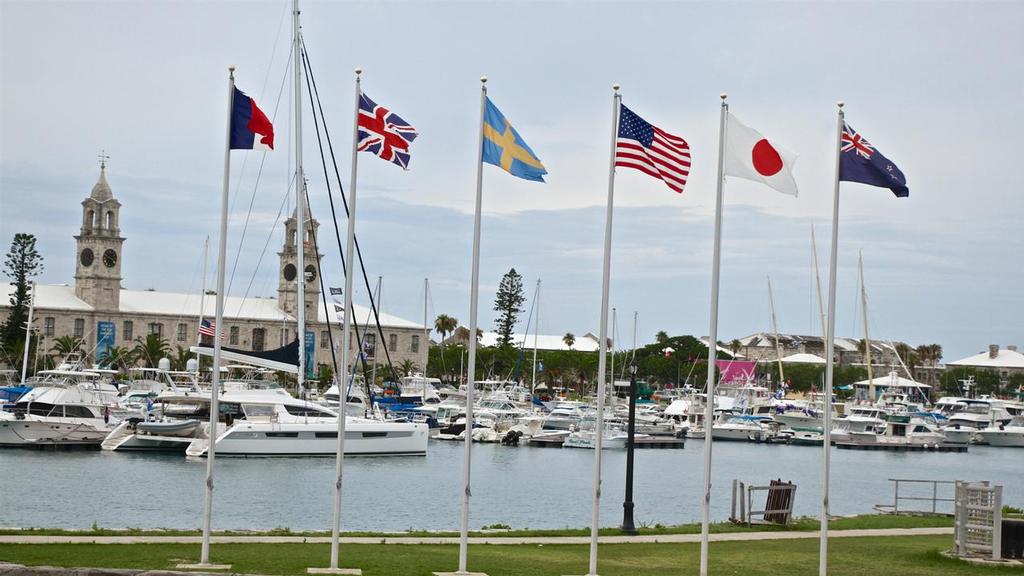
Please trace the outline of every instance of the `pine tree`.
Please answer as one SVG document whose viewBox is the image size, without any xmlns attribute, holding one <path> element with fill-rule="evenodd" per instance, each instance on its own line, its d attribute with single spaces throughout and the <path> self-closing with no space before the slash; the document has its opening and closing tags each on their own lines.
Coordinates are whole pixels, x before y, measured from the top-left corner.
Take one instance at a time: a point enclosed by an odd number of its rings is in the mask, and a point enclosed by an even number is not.
<svg viewBox="0 0 1024 576">
<path fill-rule="evenodd" d="M 4 272 L 11 280 L 10 284 L 16 288 L 10 300 L 11 308 L 10 316 L 0 329 L 0 337 L 5 345 L 9 345 L 24 338 L 24 326 L 27 321 L 30 300 L 29 285 L 32 278 L 40 274 L 43 270 L 42 257 L 36 249 L 36 238 L 31 234 L 17 233 L 14 237 L 12 244 L 4 264 Z"/>
<path fill-rule="evenodd" d="M 521 276 L 513 268 L 504 275 L 499 285 L 493 310 L 500 313 L 497 322 L 496 331 L 499 336 L 498 342 L 500 346 L 507 346 L 511 344 L 513 331 L 519 316 L 525 310 L 521 307 L 525 301 Z"/>
</svg>

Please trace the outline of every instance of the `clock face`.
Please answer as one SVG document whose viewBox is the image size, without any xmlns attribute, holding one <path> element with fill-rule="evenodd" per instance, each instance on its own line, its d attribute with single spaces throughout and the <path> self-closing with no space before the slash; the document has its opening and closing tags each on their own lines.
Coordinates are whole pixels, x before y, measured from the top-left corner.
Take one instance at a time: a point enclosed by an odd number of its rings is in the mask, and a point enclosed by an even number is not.
<svg viewBox="0 0 1024 576">
<path fill-rule="evenodd" d="M 305 269 L 305 282 L 311 282 L 315 280 L 317 276 L 316 269 L 313 265 L 308 265 Z"/>
<path fill-rule="evenodd" d="M 283 270 L 284 279 L 287 281 L 293 281 L 296 277 L 297 273 L 296 268 L 293 264 L 287 264 Z"/>
<path fill-rule="evenodd" d="M 80 261 L 83 266 L 87 267 L 91 266 L 94 261 L 94 255 L 93 251 L 89 248 L 85 248 L 80 255 Z"/>
<path fill-rule="evenodd" d="M 117 253 L 112 249 L 107 249 L 103 254 L 103 262 L 106 267 L 110 268 L 114 267 L 117 262 Z"/>
</svg>

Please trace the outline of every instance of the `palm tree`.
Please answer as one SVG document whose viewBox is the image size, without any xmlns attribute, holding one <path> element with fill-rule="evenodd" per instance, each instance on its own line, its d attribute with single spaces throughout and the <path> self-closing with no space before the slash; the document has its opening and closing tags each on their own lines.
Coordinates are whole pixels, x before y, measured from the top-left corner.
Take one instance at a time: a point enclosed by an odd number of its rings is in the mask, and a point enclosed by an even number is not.
<svg viewBox="0 0 1024 576">
<path fill-rule="evenodd" d="M 730 343 L 729 346 L 731 350 L 734 357 L 737 355 L 738 351 L 742 346 L 741 342 L 737 339 L 733 339 Z"/>
<path fill-rule="evenodd" d="M 187 363 L 193 356 L 192 352 L 188 349 L 176 345 L 175 356 L 171 358 L 171 365 L 173 370 L 183 371 L 187 369 Z"/>
<path fill-rule="evenodd" d="M 664 331 L 659 331 L 656 335 L 656 339 L 657 343 L 662 345 L 666 344 L 669 340 L 668 334 Z"/>
<path fill-rule="evenodd" d="M 410 359 L 404 359 L 401 363 L 399 368 L 402 373 L 406 375 L 411 375 L 419 371 L 419 369 L 415 362 Z"/>
<path fill-rule="evenodd" d="M 563 337 L 563 341 L 568 348 L 572 349 L 575 342 L 575 336 L 571 333 L 566 333 Z"/>
<path fill-rule="evenodd" d="M 78 351 L 83 343 L 83 339 L 81 338 L 67 335 L 56 338 L 50 350 L 63 357 L 76 351 Z"/>
<path fill-rule="evenodd" d="M 170 348 L 168 342 L 156 334 L 149 334 L 144 338 L 140 336 L 135 339 L 136 344 L 133 350 L 137 357 L 143 361 L 149 367 L 156 367 L 160 359 L 168 355 Z"/>
<path fill-rule="evenodd" d="M 100 360 L 100 365 L 116 370 L 122 370 L 128 367 L 134 363 L 135 359 L 133 350 L 125 347 L 119 347 L 115 346 L 107 349 L 106 352 Z"/>
<path fill-rule="evenodd" d="M 451 334 L 458 326 L 458 321 L 457 319 L 446 314 L 439 314 L 436 319 L 434 326 L 435 330 L 440 334 L 442 345 L 444 342 L 446 334 Z"/>
</svg>

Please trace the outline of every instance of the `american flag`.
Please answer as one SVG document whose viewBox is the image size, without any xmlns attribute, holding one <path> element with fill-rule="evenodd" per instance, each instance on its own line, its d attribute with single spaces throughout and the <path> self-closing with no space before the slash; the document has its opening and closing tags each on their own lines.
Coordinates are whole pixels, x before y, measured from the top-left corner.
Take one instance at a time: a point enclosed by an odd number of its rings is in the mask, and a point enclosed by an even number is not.
<svg viewBox="0 0 1024 576">
<path fill-rule="evenodd" d="M 379 106 L 361 92 L 360 97 L 358 124 L 358 151 L 368 151 L 407 170 L 410 158 L 409 147 L 418 134 L 413 126 L 383 106 Z"/>
<path fill-rule="evenodd" d="M 691 160 L 688 144 L 684 139 L 666 132 L 644 120 L 624 105 L 620 105 L 620 116 L 615 155 L 615 166 L 634 168 L 651 176 L 662 180 L 675 192 L 682 193 L 690 170 Z"/>
<path fill-rule="evenodd" d="M 198 332 L 201 336 L 208 336 L 212 338 L 215 337 L 215 330 L 216 328 L 215 323 L 207 319 L 203 319 L 200 324 Z M 224 339 L 224 333 L 221 336 L 222 342 Z"/>
</svg>

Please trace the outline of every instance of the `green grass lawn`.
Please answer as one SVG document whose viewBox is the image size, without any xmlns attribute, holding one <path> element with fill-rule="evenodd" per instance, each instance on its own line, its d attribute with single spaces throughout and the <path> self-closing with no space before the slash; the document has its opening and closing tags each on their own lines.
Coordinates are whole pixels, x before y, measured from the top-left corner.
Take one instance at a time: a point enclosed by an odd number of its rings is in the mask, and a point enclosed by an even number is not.
<svg viewBox="0 0 1024 576">
<path fill-rule="evenodd" d="M 873 514 L 834 519 L 829 524 L 830 530 L 886 528 L 953 527 L 953 518 L 946 516 L 902 516 Z M 182 536 L 201 535 L 200 530 L 150 530 L 138 529 L 116 530 L 97 527 L 91 530 L 70 530 L 39 528 L 0 530 L 0 535 L 53 535 L 132 536 Z M 788 526 L 761 525 L 750 527 L 725 522 L 712 524 L 711 533 L 790 530 L 801 531 L 814 531 L 820 527 L 816 518 L 798 518 Z M 590 536 L 590 528 L 566 528 L 562 529 L 517 529 L 485 532 L 471 531 L 470 536 Z M 695 534 L 701 532 L 701 524 L 695 523 L 673 526 L 639 526 L 639 534 Z M 458 532 L 431 532 L 415 530 L 401 533 L 347 532 L 343 536 L 458 536 Z M 257 532 L 267 535 L 319 537 L 330 536 L 329 532 L 302 532 L 282 528 Z M 601 528 L 600 535 L 621 535 L 620 531 L 615 528 Z M 255 532 L 226 532 L 214 532 L 218 535 L 249 535 Z"/>
<path fill-rule="evenodd" d="M 909 576 L 1024 575 L 1024 567 L 974 567 L 938 554 L 951 546 L 951 536 L 839 538 L 830 542 L 830 576 Z M 0 559 L 21 564 L 84 567 L 167 569 L 180 562 L 197 562 L 200 549 L 196 544 L 138 544 L 132 545 L 50 544 L 32 545 L 0 544 Z M 818 572 L 818 539 L 777 541 L 723 542 L 711 544 L 710 569 L 714 576 L 746 576 L 769 575 L 815 576 Z M 497 576 L 537 576 L 587 573 L 587 545 L 472 545 L 469 550 L 469 569 Z M 364 576 L 429 575 L 436 570 L 456 570 L 459 547 L 452 545 L 374 545 L 346 545 L 341 548 L 341 566 L 362 568 Z M 696 574 L 699 564 L 699 544 L 618 544 L 599 547 L 599 571 L 602 576 L 663 576 Z M 327 566 L 330 546 L 323 544 L 214 544 L 211 549 L 211 561 L 232 564 L 232 572 L 284 575 L 305 573 L 306 566 Z"/>
</svg>

